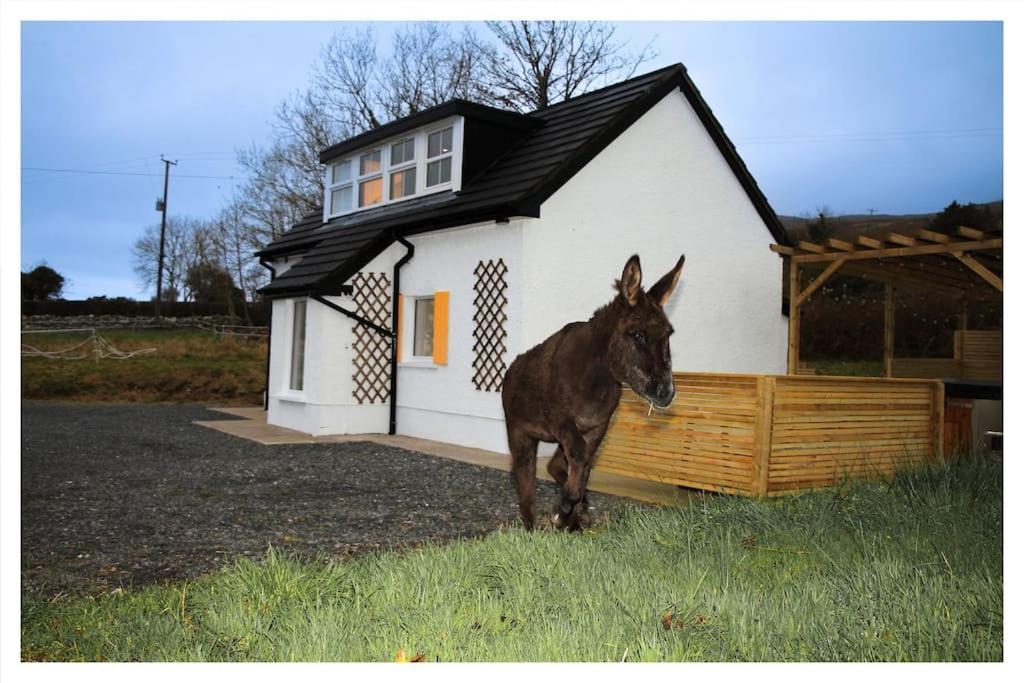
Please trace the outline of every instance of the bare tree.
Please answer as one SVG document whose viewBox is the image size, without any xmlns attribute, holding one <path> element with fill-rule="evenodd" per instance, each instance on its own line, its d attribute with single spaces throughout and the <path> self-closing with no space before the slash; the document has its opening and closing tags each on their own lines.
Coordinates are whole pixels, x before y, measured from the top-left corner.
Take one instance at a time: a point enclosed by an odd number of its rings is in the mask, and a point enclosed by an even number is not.
<svg viewBox="0 0 1024 683">
<path fill-rule="evenodd" d="M 614 80 L 623 80 L 633 75 L 638 67 L 657 56 L 650 43 L 638 52 L 628 50 L 625 43 L 615 42 L 615 25 L 598 22 L 546 21 L 513 21 L 505 22 L 491 21 L 486 23 L 498 43 L 497 47 L 483 42 L 477 46 L 483 56 L 489 87 L 502 105 L 525 111 L 540 109 L 576 96 Z"/>
<path fill-rule="evenodd" d="M 167 220 L 164 255 L 164 300 L 175 301 L 179 296 L 185 301 L 191 300 L 191 293 L 184 280 L 190 268 L 212 258 L 209 226 L 203 221 L 188 217 L 170 216 Z M 157 280 L 159 257 L 160 225 L 154 224 L 146 227 L 142 236 L 136 240 L 132 247 L 133 259 L 133 268 L 143 288 L 154 287 Z"/>
</svg>

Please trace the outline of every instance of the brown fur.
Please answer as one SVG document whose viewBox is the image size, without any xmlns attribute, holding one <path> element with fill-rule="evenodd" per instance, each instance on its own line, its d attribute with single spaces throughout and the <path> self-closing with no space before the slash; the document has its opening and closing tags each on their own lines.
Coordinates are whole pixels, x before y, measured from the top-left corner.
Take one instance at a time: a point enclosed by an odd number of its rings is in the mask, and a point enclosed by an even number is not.
<svg viewBox="0 0 1024 683">
<path fill-rule="evenodd" d="M 536 453 L 539 440 L 559 444 L 547 468 L 563 491 L 553 519 L 556 526 L 577 530 L 586 520 L 586 487 L 595 456 L 619 401 L 623 382 L 659 407 L 666 407 L 674 397 L 669 340 L 672 328 L 662 309 L 677 285 L 685 257 L 647 292 L 642 291 L 639 257 L 631 256 L 615 285 L 619 293 L 609 304 L 597 310 L 588 322 L 572 322 L 513 361 L 504 378 L 502 394 L 513 473 L 524 527 L 532 529 L 536 521 Z"/>
</svg>

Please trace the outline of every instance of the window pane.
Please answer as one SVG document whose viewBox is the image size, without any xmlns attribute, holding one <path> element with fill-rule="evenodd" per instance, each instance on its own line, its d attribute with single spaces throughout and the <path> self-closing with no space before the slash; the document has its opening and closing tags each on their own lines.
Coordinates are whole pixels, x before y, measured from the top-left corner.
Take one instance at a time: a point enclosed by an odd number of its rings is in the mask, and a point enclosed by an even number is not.
<svg viewBox="0 0 1024 683">
<path fill-rule="evenodd" d="M 433 356 L 434 298 L 416 299 L 415 318 L 415 330 L 413 356 Z"/>
<path fill-rule="evenodd" d="M 450 127 L 443 130 L 433 133 L 428 136 L 428 157 L 434 157 L 443 154 L 450 153 L 452 148 L 452 137 L 453 129 Z"/>
<path fill-rule="evenodd" d="M 383 186 L 382 179 L 380 177 L 359 183 L 359 206 L 364 207 L 382 202 L 382 188 Z"/>
<path fill-rule="evenodd" d="M 293 390 L 301 391 L 303 387 L 304 359 L 304 350 L 306 331 L 306 300 L 302 300 L 294 302 L 290 379 L 289 387 Z"/>
<path fill-rule="evenodd" d="M 337 164 L 332 167 L 332 184 L 336 184 L 349 181 L 351 174 L 351 165 L 350 160 L 346 160 L 338 164 Z"/>
<path fill-rule="evenodd" d="M 437 161 L 428 163 L 427 168 L 427 176 L 426 185 L 429 187 L 450 182 L 451 180 L 451 156 Z"/>
<path fill-rule="evenodd" d="M 390 181 L 391 199 L 396 199 L 408 196 L 415 193 L 416 173 L 416 168 L 411 168 L 404 171 L 391 174 Z"/>
<path fill-rule="evenodd" d="M 414 156 L 414 139 L 411 138 L 402 142 L 391 145 L 391 158 L 390 163 L 393 166 L 413 160 Z"/>
<path fill-rule="evenodd" d="M 360 175 L 364 175 L 381 171 L 380 170 L 380 162 L 381 156 L 379 149 L 363 155 L 360 158 Z"/>
<path fill-rule="evenodd" d="M 352 205 L 352 197 L 353 191 L 351 185 L 331 191 L 331 200 L 330 213 L 333 215 L 351 209 Z"/>
</svg>

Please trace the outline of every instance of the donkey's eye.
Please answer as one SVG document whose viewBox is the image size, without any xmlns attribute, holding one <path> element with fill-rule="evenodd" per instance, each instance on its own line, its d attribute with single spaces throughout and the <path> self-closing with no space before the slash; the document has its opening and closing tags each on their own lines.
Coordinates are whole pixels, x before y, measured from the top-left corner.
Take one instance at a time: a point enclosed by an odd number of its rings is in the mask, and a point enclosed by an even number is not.
<svg viewBox="0 0 1024 683">
<path fill-rule="evenodd" d="M 638 343 L 642 344 L 646 344 L 647 340 L 647 335 L 642 331 L 638 330 L 631 333 L 631 335 Z"/>
</svg>

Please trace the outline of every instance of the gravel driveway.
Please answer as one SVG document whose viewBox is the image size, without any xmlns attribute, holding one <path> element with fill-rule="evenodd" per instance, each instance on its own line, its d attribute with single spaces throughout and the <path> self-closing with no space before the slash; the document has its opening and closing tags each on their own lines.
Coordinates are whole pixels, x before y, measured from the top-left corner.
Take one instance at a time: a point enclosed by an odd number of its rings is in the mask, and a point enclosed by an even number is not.
<svg viewBox="0 0 1024 683">
<path fill-rule="evenodd" d="M 501 471 L 369 443 L 281 445 L 264 446 L 191 424 L 193 420 L 225 419 L 225 415 L 191 405 L 109 405 L 26 402 L 22 404 L 22 582 L 25 589 L 49 595 L 63 591 L 80 593 L 199 576 L 238 556 L 263 557 L 269 543 L 310 557 L 319 553 L 338 557 L 371 550 L 485 534 L 519 519 L 509 475 Z M 556 499 L 555 485 L 540 481 L 538 510 L 551 509 Z M 592 493 L 591 502 L 600 514 L 621 499 Z"/>
</svg>

